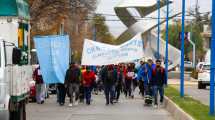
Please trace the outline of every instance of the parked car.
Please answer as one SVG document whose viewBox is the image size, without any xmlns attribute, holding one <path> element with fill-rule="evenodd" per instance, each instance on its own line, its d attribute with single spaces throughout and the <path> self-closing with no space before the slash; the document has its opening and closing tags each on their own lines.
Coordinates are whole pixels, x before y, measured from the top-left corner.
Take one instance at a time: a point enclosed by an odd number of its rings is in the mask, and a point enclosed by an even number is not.
<svg viewBox="0 0 215 120">
<path fill-rule="evenodd" d="M 199 71 L 198 76 L 198 89 L 204 89 L 208 86 L 210 85 L 210 64 L 208 63 L 204 63 L 202 67 Z"/>
<path fill-rule="evenodd" d="M 187 68 L 193 68 L 193 65 L 191 61 L 184 61 L 184 67 Z"/>
<path fill-rule="evenodd" d="M 203 66 L 205 63 L 206 62 L 199 62 L 196 66 L 196 68 L 197 72 L 201 71 Z"/>
</svg>

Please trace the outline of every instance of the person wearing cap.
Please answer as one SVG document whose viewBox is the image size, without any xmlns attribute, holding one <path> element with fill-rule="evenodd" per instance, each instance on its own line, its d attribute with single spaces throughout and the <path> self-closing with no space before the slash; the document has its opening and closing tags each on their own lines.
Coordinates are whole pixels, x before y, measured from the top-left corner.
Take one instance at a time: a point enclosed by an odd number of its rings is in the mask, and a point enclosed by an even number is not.
<svg viewBox="0 0 215 120">
<path fill-rule="evenodd" d="M 69 69 L 67 70 L 64 84 L 68 91 L 69 92 L 70 102 L 69 106 L 71 107 L 74 105 L 72 104 L 77 105 L 78 105 L 79 92 L 80 80 L 81 70 L 80 72 L 79 66 L 78 68 L 74 62 L 73 61 L 70 65 Z M 75 104 L 74 101 L 74 95 L 72 94 L 75 94 Z"/>
<path fill-rule="evenodd" d="M 157 107 L 158 105 L 158 93 L 159 91 L 160 99 L 160 104 L 164 103 L 163 102 L 164 96 L 164 88 L 165 82 L 167 78 L 166 77 L 165 69 L 161 66 L 161 62 L 160 60 L 156 60 L 156 66 L 153 70 L 152 75 L 152 80 L 150 84 L 153 86 L 153 90 L 154 102 L 154 106 Z"/>
<path fill-rule="evenodd" d="M 89 65 L 88 67 L 87 65 L 86 70 L 87 71 L 83 72 L 82 77 L 82 83 L 84 87 L 84 95 L 86 100 L 86 104 L 89 105 L 91 104 L 91 93 L 92 89 L 91 91 L 93 83 L 95 80 L 96 79 L 95 74 L 92 70 L 91 72 Z"/>
</svg>

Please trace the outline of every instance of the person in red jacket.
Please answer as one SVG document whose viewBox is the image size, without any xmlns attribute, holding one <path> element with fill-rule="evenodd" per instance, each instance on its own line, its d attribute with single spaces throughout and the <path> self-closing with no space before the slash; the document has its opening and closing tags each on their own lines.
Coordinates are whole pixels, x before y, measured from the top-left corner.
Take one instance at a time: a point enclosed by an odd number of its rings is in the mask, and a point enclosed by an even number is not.
<svg viewBox="0 0 215 120">
<path fill-rule="evenodd" d="M 90 67 L 88 65 L 85 72 L 83 72 L 82 77 L 82 83 L 84 87 L 84 93 L 86 101 L 86 104 L 89 105 L 90 105 L 91 97 L 91 90 L 94 80 L 96 79 L 95 74 L 93 71 L 90 71 Z"/>
<path fill-rule="evenodd" d="M 39 65 L 34 71 L 33 74 L 33 79 L 35 80 L 36 84 L 36 100 L 38 104 L 43 104 L 45 100 L 45 86 L 42 75 L 41 70 Z"/>
</svg>

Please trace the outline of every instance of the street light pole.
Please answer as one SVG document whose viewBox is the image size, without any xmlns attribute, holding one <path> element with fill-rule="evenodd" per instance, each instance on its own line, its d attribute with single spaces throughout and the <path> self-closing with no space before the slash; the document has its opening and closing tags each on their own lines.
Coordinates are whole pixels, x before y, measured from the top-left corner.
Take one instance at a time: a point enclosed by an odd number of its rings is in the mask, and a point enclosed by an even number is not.
<svg viewBox="0 0 215 120">
<path fill-rule="evenodd" d="M 168 33 L 169 29 L 168 24 L 169 26 L 169 0 L 166 0 L 167 4 L 166 18 L 166 55 L 165 62 L 166 76 L 167 77 L 166 81 L 167 79 L 166 83 L 167 85 L 168 79 L 168 40 L 169 42 L 168 38 L 169 39 L 168 35 L 170 35 Z"/>
<path fill-rule="evenodd" d="M 157 4 L 158 14 L 158 26 L 157 35 L 158 33 L 157 38 L 157 57 L 156 55 L 157 59 L 160 59 L 160 0 L 157 0 Z"/>
<path fill-rule="evenodd" d="M 195 60 L 196 60 L 195 56 L 196 50 L 196 46 L 194 42 L 192 40 L 192 29 L 191 27 L 191 31 L 189 35 L 188 41 L 192 44 L 193 50 L 193 68 L 195 68 Z M 191 22 L 191 26 L 192 28 L 192 24 Z"/>
<path fill-rule="evenodd" d="M 214 115 L 214 85 L 215 69 L 215 1 L 213 0 L 212 1 L 212 32 L 211 47 L 211 66 L 210 70 L 211 68 L 210 77 L 210 110 L 209 114 L 212 115 Z"/>
<path fill-rule="evenodd" d="M 93 40 L 96 41 L 96 22 L 95 25 L 93 27 Z"/>
<path fill-rule="evenodd" d="M 180 81 L 180 96 L 183 97 L 184 97 L 184 38 L 185 40 L 184 36 L 185 22 L 185 0 L 182 0 L 182 28 L 181 37 L 182 35 L 181 40 L 181 66 Z"/>
</svg>

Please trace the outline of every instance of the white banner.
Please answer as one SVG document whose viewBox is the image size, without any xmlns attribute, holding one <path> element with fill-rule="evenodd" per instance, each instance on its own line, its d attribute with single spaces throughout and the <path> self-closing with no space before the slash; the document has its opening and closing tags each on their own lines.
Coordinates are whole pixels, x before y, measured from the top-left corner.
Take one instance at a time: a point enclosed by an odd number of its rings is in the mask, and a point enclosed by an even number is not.
<svg viewBox="0 0 215 120">
<path fill-rule="evenodd" d="M 86 39 L 85 38 L 84 45 L 82 56 L 82 65 L 104 65 L 115 64 L 125 62 L 129 62 L 138 59 L 142 58 L 144 53 L 143 50 L 143 42 L 141 38 L 141 34 L 139 34 L 130 40 L 118 46 L 101 43 Z"/>
</svg>

